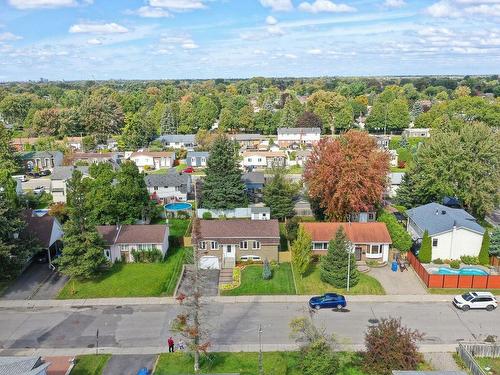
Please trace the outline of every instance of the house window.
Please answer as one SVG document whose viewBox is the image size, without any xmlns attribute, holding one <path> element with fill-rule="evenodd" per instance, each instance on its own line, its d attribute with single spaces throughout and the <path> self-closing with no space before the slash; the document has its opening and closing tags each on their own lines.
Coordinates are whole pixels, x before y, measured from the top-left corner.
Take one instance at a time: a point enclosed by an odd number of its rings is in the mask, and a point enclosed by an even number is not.
<svg viewBox="0 0 500 375">
<path fill-rule="evenodd" d="M 201 157 L 201 163 L 202 165 L 206 164 L 206 158 L 205 157 Z"/>
<path fill-rule="evenodd" d="M 253 241 L 253 249 L 260 249 L 261 247 L 260 241 Z"/>
<path fill-rule="evenodd" d="M 204 250 L 205 248 L 206 250 L 206 242 L 204 241 L 200 241 L 199 244 L 199 248 Z"/>
<path fill-rule="evenodd" d="M 214 250 L 218 250 L 219 246 L 217 241 L 211 241 L 211 249 Z"/>
<path fill-rule="evenodd" d="M 154 186 L 154 190 L 157 191 L 158 190 L 158 186 Z"/>
<path fill-rule="evenodd" d="M 258 158 L 258 162 L 262 162 L 262 158 Z"/>
<path fill-rule="evenodd" d="M 437 247 L 438 245 L 438 240 L 437 238 L 433 238 L 432 241 L 432 245 L 433 247 Z"/>
<path fill-rule="evenodd" d="M 191 164 L 192 166 L 196 166 L 197 165 L 196 162 L 196 157 L 191 157 Z"/>
<path fill-rule="evenodd" d="M 374 219 L 374 215 L 373 213 L 369 213 L 368 215 L 368 219 L 369 221 L 373 221 L 375 218 Z"/>
<path fill-rule="evenodd" d="M 328 246 L 328 243 L 326 242 L 315 242 L 317 243 L 313 243 L 313 250 L 327 250 Z"/>
<path fill-rule="evenodd" d="M 110 258 L 110 251 L 111 250 L 107 249 L 105 251 L 105 255 L 109 260 Z"/>
<path fill-rule="evenodd" d="M 248 242 L 246 241 L 241 241 L 240 244 L 240 249 L 248 249 Z"/>
<path fill-rule="evenodd" d="M 247 161 L 248 159 L 248 163 L 252 163 L 252 158 L 248 158 Z"/>
<path fill-rule="evenodd" d="M 371 254 L 381 254 L 382 252 L 382 245 L 371 245 L 370 255 Z"/>
</svg>

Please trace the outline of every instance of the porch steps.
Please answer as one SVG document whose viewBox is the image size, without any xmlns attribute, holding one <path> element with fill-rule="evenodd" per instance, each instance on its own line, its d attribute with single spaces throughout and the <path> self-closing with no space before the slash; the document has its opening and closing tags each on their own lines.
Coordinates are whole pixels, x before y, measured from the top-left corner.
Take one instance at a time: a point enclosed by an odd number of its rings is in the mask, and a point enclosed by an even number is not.
<svg viewBox="0 0 500 375">
<path fill-rule="evenodd" d="M 219 284 L 227 284 L 232 283 L 233 279 L 233 269 L 231 268 L 223 268 L 220 270 L 219 277 Z"/>
</svg>

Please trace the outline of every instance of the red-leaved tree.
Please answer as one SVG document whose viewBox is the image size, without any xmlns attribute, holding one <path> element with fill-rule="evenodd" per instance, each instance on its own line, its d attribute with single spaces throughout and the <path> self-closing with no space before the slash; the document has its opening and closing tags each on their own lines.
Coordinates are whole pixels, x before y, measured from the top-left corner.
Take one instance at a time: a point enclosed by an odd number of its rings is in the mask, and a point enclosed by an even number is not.
<svg viewBox="0 0 500 375">
<path fill-rule="evenodd" d="M 351 130 L 335 139 L 331 138 L 322 139 L 312 152 L 305 166 L 304 178 L 308 188 L 310 197 L 319 202 L 319 206 L 323 209 L 327 218 L 340 221 L 346 220 L 348 213 L 372 211 L 381 201 L 387 182 L 387 175 L 389 171 L 389 162 L 390 158 L 388 153 L 377 148 L 376 142 L 365 132 Z"/>
</svg>

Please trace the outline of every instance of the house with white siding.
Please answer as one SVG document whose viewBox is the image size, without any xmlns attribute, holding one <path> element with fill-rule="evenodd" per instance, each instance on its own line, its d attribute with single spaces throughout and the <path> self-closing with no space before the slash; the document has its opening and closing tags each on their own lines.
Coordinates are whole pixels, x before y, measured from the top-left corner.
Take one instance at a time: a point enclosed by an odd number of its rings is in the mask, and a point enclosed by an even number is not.
<svg viewBox="0 0 500 375">
<path fill-rule="evenodd" d="M 89 177 L 89 168 L 86 166 L 77 167 L 71 166 L 62 166 L 60 167 L 55 167 L 50 178 L 50 193 L 52 194 L 54 203 L 66 203 L 67 199 L 67 181 L 71 179 L 74 171 L 77 170 L 81 172 L 83 177 Z"/>
<path fill-rule="evenodd" d="M 175 158 L 175 153 L 171 152 L 157 152 L 143 151 L 139 151 L 131 154 L 129 159 L 134 162 L 137 166 L 140 171 L 147 170 L 155 170 L 163 168 L 170 168 L 174 166 Z"/>
<path fill-rule="evenodd" d="M 173 168 L 168 170 L 165 174 L 149 174 L 144 177 L 147 189 L 151 199 L 165 203 L 180 201 L 186 201 L 189 193 L 191 193 L 192 186 L 191 175 L 177 172 L 175 168 Z"/>
<path fill-rule="evenodd" d="M 196 143 L 195 134 L 168 134 L 158 137 L 156 140 L 161 142 L 162 145 L 167 148 L 179 149 L 183 148 L 187 149 L 191 149 L 195 147 Z"/>
<path fill-rule="evenodd" d="M 479 254 L 485 230 L 482 226 L 478 224 L 475 218 L 464 210 L 457 208 L 452 208 L 436 203 L 431 203 L 407 210 L 407 230 L 415 242 L 421 242 L 425 231 L 428 231 L 432 245 L 432 259 L 460 259 L 461 256 L 478 256 Z"/>
<path fill-rule="evenodd" d="M 242 167 L 248 170 L 261 169 L 276 167 L 282 167 L 286 166 L 287 162 L 287 156 L 285 152 L 279 151 L 274 152 L 268 151 L 244 151 L 242 155 L 243 159 L 241 163 Z"/>
<path fill-rule="evenodd" d="M 207 161 L 209 156 L 209 152 L 207 151 L 189 151 L 187 154 L 186 159 L 186 163 L 189 167 L 198 168 L 203 168 L 207 166 Z"/>
<path fill-rule="evenodd" d="M 293 145 L 305 145 L 310 147 L 316 144 L 320 141 L 321 135 L 321 128 L 278 128 L 277 134 L 278 133 L 277 139 L 279 147 L 289 147 Z"/>
</svg>

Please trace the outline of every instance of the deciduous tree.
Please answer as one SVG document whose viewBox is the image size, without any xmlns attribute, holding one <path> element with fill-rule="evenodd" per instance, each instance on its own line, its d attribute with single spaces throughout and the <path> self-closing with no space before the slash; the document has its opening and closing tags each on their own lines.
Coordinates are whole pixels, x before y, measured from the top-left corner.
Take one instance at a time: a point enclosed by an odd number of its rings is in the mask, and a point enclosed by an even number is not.
<svg viewBox="0 0 500 375">
<path fill-rule="evenodd" d="M 117 134 L 122 129 L 124 122 L 124 115 L 121 107 L 111 96 L 100 93 L 94 93 L 85 99 L 82 103 L 80 110 L 81 121 L 87 133 L 94 136 L 98 142 L 105 142 L 110 135 Z"/>
</svg>

